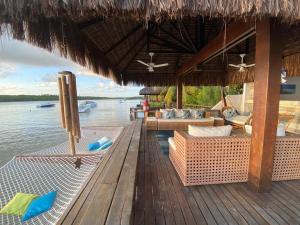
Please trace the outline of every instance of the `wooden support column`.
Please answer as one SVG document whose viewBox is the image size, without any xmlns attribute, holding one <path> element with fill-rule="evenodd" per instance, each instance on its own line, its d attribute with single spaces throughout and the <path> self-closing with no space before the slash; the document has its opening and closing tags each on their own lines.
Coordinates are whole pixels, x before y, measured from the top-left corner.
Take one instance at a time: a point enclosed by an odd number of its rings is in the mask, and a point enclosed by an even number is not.
<svg viewBox="0 0 300 225">
<path fill-rule="evenodd" d="M 278 122 L 278 116 L 280 96 L 280 74 L 282 63 L 281 57 L 282 51 L 280 39 L 280 34 L 278 25 L 275 24 L 272 19 L 265 18 L 256 22 L 256 56 L 255 60 L 256 64 L 255 69 L 253 118 L 252 126 L 253 124 L 251 147 L 249 167 L 249 173 L 248 184 L 255 192 L 267 192 L 271 191 L 272 185 L 273 158 L 276 139 L 276 133 Z"/>
<path fill-rule="evenodd" d="M 177 109 L 182 109 L 182 90 L 183 86 L 182 84 L 182 80 L 179 78 L 177 81 Z"/>
</svg>

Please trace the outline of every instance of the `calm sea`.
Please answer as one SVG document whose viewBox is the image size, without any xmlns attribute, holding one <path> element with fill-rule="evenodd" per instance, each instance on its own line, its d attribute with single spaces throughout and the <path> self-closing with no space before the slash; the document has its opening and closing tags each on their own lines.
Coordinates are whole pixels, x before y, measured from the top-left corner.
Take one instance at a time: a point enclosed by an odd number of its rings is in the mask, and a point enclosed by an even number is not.
<svg viewBox="0 0 300 225">
<path fill-rule="evenodd" d="M 0 167 L 8 161 L 15 155 L 22 153 L 27 153 L 36 151 L 59 144 L 67 140 L 66 132 L 60 127 L 60 115 L 59 102 L 54 102 L 56 107 L 50 108 L 39 108 L 35 107 L 42 102 L 10 102 L 8 103 L 0 103 Z M 136 105 L 139 101 L 135 100 L 126 101 L 122 103 L 118 100 L 97 100 L 98 107 L 91 110 L 92 112 L 80 114 L 80 118 L 81 126 L 102 126 L 117 125 L 119 126 L 128 124 L 130 120 L 129 113 L 129 108 Z"/>
</svg>

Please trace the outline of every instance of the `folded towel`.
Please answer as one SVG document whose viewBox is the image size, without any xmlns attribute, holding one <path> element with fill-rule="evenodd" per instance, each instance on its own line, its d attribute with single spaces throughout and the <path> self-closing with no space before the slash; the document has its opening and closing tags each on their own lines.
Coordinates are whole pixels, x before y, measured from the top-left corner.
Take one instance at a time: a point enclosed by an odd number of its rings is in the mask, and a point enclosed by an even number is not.
<svg viewBox="0 0 300 225">
<path fill-rule="evenodd" d="M 91 151 L 97 150 L 97 149 L 101 147 L 100 143 L 98 141 L 93 143 L 88 144 L 88 150 Z"/>
<path fill-rule="evenodd" d="M 112 142 L 111 138 L 107 137 L 102 137 L 102 138 L 97 141 L 98 142 L 90 143 L 88 146 L 89 151 L 92 151 L 103 150 L 107 148 L 112 145 L 113 142 Z"/>
<path fill-rule="evenodd" d="M 109 141 L 104 144 L 98 149 L 96 150 L 104 150 L 111 146 L 113 143 L 110 139 Z"/>
</svg>

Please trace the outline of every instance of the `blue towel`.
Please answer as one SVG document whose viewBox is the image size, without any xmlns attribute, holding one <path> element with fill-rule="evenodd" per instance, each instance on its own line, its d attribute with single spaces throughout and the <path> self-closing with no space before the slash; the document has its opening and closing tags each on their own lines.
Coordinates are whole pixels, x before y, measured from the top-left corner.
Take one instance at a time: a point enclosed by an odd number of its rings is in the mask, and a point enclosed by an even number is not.
<svg viewBox="0 0 300 225">
<path fill-rule="evenodd" d="M 95 143 L 90 143 L 88 146 L 88 150 L 91 151 L 97 150 L 97 149 L 101 147 L 100 143 L 98 142 L 93 142 Z"/>
</svg>

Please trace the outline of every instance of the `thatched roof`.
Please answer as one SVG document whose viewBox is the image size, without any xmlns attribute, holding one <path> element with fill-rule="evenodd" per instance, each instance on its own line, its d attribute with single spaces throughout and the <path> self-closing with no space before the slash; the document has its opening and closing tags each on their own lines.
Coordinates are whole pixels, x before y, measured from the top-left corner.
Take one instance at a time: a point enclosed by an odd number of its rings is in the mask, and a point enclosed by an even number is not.
<svg viewBox="0 0 300 225">
<path fill-rule="evenodd" d="M 79 1 L 71 0 L 0 0 L 0 32 L 10 32 L 15 39 L 23 40 L 51 51 L 58 49 L 63 56 L 91 69 L 95 72 L 110 78 L 121 84 L 135 83 L 148 86 L 171 85 L 176 83 L 175 71 L 197 51 L 218 34 L 232 19 L 241 18 L 249 19 L 264 16 L 275 16 L 278 20 L 290 23 L 284 32 L 285 38 L 283 57 L 283 64 L 291 76 L 300 75 L 300 35 L 297 23 L 300 18 L 300 0 L 262 0 L 256 1 L 232 0 L 182 0 L 178 1 L 170 0 L 161 1 L 135 0 L 84 0 Z M 244 81 L 252 81 L 254 77 L 253 69 L 241 74 L 227 67 L 228 63 L 240 63 L 239 53 L 248 53 L 246 61 L 250 63 L 254 62 L 255 48 L 254 50 L 255 38 L 252 37 L 196 69 L 183 77 L 184 83 L 192 85 L 240 83 Z M 155 52 L 154 63 L 168 63 L 169 67 L 156 68 L 153 73 L 148 72 L 144 65 L 139 64 L 136 60 L 150 61 L 149 51 Z"/>
<path fill-rule="evenodd" d="M 146 88 L 142 88 L 139 92 L 139 95 L 160 95 L 164 88 L 165 87 L 144 87 Z"/>
</svg>

